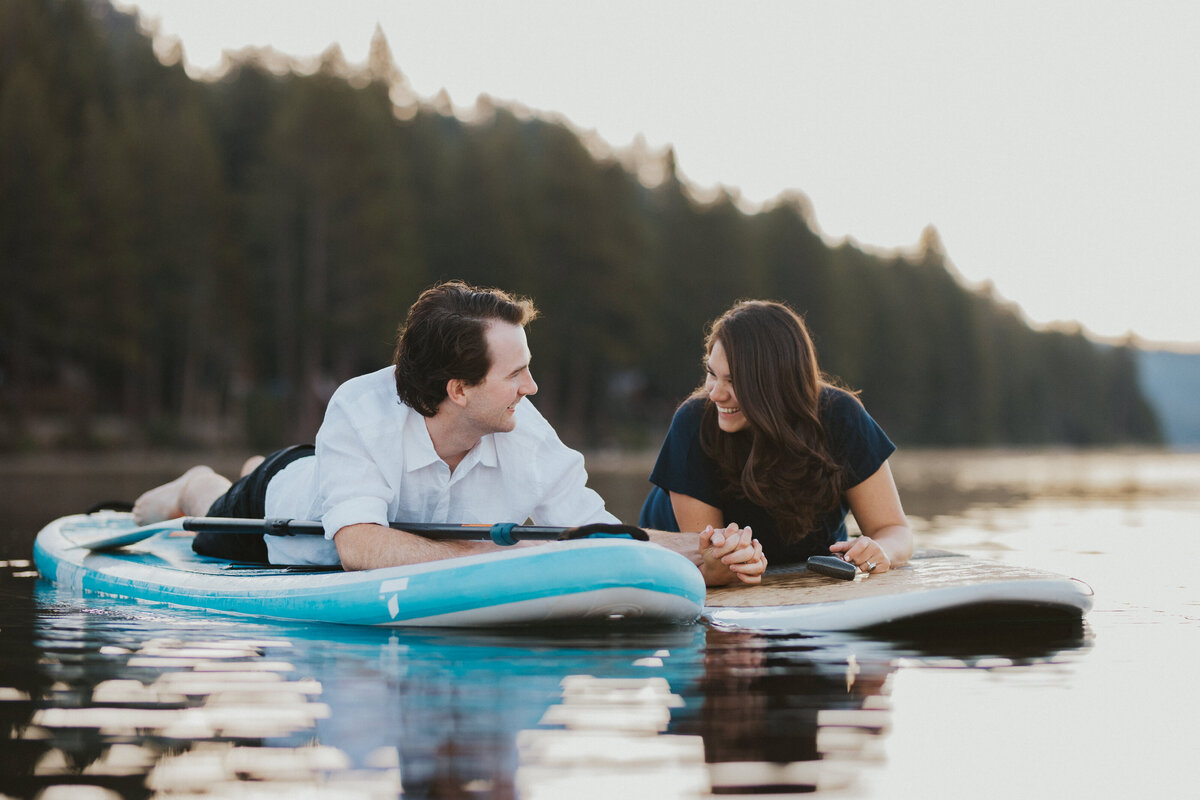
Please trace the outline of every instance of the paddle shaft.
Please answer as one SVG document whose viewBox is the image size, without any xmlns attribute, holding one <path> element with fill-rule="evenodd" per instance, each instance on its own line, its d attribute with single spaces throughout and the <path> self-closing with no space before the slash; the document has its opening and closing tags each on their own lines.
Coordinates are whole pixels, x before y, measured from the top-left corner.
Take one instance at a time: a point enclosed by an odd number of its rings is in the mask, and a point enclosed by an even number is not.
<svg viewBox="0 0 1200 800">
<path fill-rule="evenodd" d="M 324 535 L 323 523 L 307 520 L 240 518 L 183 517 L 152 524 L 131 530 L 108 531 L 72 546 L 97 551 L 121 548 L 147 539 L 158 534 L 181 530 L 241 535 Z M 620 537 L 646 541 L 649 536 L 640 528 L 618 524 L 595 523 L 577 527 L 530 526 L 509 524 L 413 523 L 398 522 L 389 524 L 392 528 L 436 539 L 467 540 L 490 540 L 500 546 L 514 545 L 519 540 L 552 540 L 597 537 Z"/>
<path fill-rule="evenodd" d="M 497 524 L 427 523 L 391 522 L 391 528 L 437 539 L 468 540 L 490 540 L 499 545 L 510 545 L 522 540 L 553 540 L 583 538 L 591 536 L 621 536 L 645 540 L 649 537 L 640 529 L 632 526 L 599 523 L 576 527 L 530 526 L 505 523 Z M 199 517 L 184 517 L 180 523 L 183 530 L 221 534 L 324 535 L 322 522 L 306 520 Z"/>
</svg>

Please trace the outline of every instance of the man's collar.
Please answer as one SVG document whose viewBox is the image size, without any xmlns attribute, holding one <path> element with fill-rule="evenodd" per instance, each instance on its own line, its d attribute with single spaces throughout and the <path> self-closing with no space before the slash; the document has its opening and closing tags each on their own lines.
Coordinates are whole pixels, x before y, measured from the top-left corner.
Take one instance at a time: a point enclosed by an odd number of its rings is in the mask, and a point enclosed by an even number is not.
<svg viewBox="0 0 1200 800">
<path fill-rule="evenodd" d="M 488 434 L 481 438 L 478 444 L 473 448 L 473 452 L 478 454 L 478 463 L 483 466 L 490 467 L 496 467 L 498 464 L 498 455 L 495 440 L 496 434 Z"/>
<path fill-rule="evenodd" d="M 414 411 L 409 416 L 404 431 L 402 444 L 406 449 L 406 470 L 411 472 L 442 461 L 435 448 L 428 430 L 425 417 Z M 498 453 L 495 441 L 495 434 L 489 434 L 482 437 L 466 455 L 455 470 L 456 474 L 477 464 L 487 467 L 498 467 Z"/>
<path fill-rule="evenodd" d="M 426 418 L 414 410 L 410 410 L 403 431 L 401 445 L 405 450 L 405 458 L 406 470 L 410 472 L 423 468 L 441 460 L 436 451 L 426 425 Z"/>
<path fill-rule="evenodd" d="M 488 467 L 495 467 L 498 463 L 497 451 L 494 438 L 496 434 L 489 434 L 482 437 L 468 453 L 454 470 L 454 477 L 458 478 L 465 475 L 477 466 Z"/>
</svg>

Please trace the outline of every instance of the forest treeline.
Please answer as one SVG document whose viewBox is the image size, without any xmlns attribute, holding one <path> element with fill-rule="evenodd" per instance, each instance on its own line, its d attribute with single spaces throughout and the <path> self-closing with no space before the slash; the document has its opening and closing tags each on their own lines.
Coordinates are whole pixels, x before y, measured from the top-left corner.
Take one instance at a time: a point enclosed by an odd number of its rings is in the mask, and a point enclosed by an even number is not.
<svg viewBox="0 0 1200 800">
<path fill-rule="evenodd" d="M 959 281 L 932 229 L 912 253 L 883 256 L 821 239 L 805 201 L 797 194 L 746 214 L 727 193 L 704 199 L 680 177 L 670 151 L 656 158 L 662 179 L 650 185 L 627 162 L 598 150 L 566 125 L 482 100 L 470 122 L 456 117 L 443 101 L 398 100 L 406 84 L 380 34 L 365 66 L 349 67 L 331 50 L 314 70 L 280 70 L 264 57 L 244 54 L 217 80 L 191 80 L 176 53 L 159 57 L 135 20 L 99 1 L 5 0 L 0 5 L 0 394 L 3 448 L 31 446 L 38 423 L 65 419 L 58 444 L 246 444 L 262 448 L 311 438 L 333 385 L 389 361 L 397 322 L 421 288 L 448 277 L 502 287 L 534 298 L 543 314 L 529 329 L 539 407 L 575 445 L 653 445 L 675 406 L 700 379 L 704 325 L 739 297 L 784 299 L 807 316 L 826 369 L 857 390 L 894 439 L 906 444 L 1101 443 L 1159 441 L 1159 424 L 1138 388 L 1132 349 L 1096 345 L 1079 332 L 1033 331 L 1013 306 Z"/>
</svg>

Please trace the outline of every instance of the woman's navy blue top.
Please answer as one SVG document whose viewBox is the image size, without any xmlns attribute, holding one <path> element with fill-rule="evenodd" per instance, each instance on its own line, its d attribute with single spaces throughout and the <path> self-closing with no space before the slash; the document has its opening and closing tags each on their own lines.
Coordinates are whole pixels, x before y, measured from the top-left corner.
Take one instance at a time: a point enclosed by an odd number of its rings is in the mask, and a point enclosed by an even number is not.
<svg viewBox="0 0 1200 800">
<path fill-rule="evenodd" d="M 705 453 L 700 443 L 700 424 L 708 398 L 696 397 L 687 401 L 677 410 L 650 477 L 653 487 L 642 508 L 638 524 L 643 527 L 671 531 L 679 531 L 668 493 L 675 492 L 689 496 L 721 510 L 725 522 L 751 527 L 769 560 L 776 564 L 803 561 L 810 555 L 827 554 L 829 545 L 846 538 L 845 517 L 850 508 L 844 494 L 838 506 L 816 516 L 813 530 L 797 541 L 785 542 L 770 511 L 746 499 L 725 490 L 726 484 L 718 464 Z M 855 397 L 841 390 L 826 386 L 821 393 L 819 415 L 831 456 L 846 470 L 845 488 L 851 488 L 872 476 L 895 450 L 895 445 Z"/>
</svg>

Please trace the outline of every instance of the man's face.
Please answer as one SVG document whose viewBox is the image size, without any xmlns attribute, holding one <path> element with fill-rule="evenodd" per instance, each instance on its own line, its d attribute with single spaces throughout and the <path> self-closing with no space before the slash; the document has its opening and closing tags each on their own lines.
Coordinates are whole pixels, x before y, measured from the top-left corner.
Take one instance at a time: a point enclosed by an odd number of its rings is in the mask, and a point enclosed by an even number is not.
<svg viewBox="0 0 1200 800">
<path fill-rule="evenodd" d="M 468 418 L 478 425 L 481 434 L 510 431 L 515 427 L 515 408 L 524 396 L 535 394 L 538 388 L 532 377 L 529 367 L 531 358 L 524 328 L 501 321 L 492 321 L 488 326 L 485 335 L 491 360 L 491 367 L 484 380 L 478 385 L 463 388 L 468 398 L 465 408 Z"/>
</svg>

